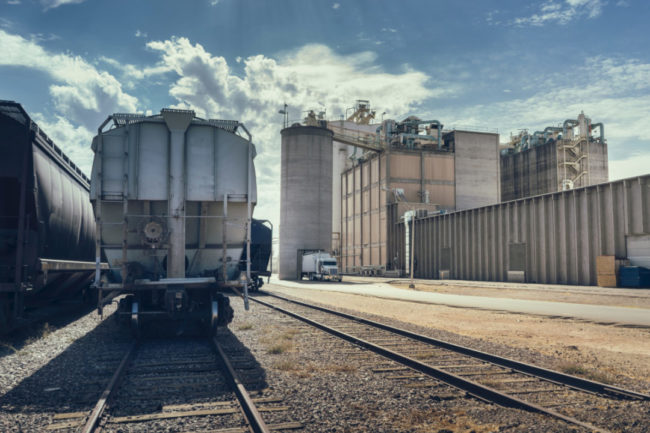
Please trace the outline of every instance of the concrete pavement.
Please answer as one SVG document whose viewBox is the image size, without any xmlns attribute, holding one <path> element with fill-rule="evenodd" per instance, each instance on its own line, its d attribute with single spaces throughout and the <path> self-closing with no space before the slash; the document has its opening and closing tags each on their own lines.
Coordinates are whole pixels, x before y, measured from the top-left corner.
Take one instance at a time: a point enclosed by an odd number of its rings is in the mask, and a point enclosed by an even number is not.
<svg viewBox="0 0 650 433">
<path fill-rule="evenodd" d="M 271 279 L 271 284 L 292 288 L 330 291 L 404 301 L 444 305 L 457 307 L 472 308 L 551 316 L 555 316 L 587 320 L 599 323 L 612 323 L 650 327 L 650 309 L 640 308 L 595 305 L 506 298 L 449 294 L 425 292 L 396 288 L 387 283 L 345 282 L 340 283 L 278 280 L 275 275 Z"/>
</svg>

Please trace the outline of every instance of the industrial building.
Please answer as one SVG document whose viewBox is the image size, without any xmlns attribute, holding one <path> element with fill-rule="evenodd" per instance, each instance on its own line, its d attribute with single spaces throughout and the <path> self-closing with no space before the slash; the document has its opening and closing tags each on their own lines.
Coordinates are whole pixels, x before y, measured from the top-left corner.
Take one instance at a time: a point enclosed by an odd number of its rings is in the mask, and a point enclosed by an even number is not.
<svg viewBox="0 0 650 433">
<path fill-rule="evenodd" d="M 509 146 L 500 146 L 498 133 L 445 129 L 438 120 L 421 120 L 413 115 L 401 121 L 389 119 L 373 124 L 375 116 L 367 101 L 358 101 L 351 117 L 331 122 L 312 112 L 303 123 L 282 130 L 282 214 L 280 240 L 280 278 L 294 278 L 298 249 L 319 249 L 333 251 L 344 274 L 405 275 L 413 265 L 415 277 L 573 284 L 596 284 L 595 259 L 601 254 L 621 259 L 650 257 L 650 227 L 645 206 L 650 202 L 648 177 L 609 183 L 604 126 L 583 115 L 529 135 L 526 130 L 511 138 Z"/>
<path fill-rule="evenodd" d="M 296 278 L 297 251 L 308 249 L 331 250 L 338 258 L 341 272 L 382 274 L 395 268 L 395 253 L 389 252 L 387 241 L 399 218 L 407 211 L 415 209 L 422 213 L 446 212 L 497 203 L 500 196 L 499 169 L 499 134 L 456 130 L 444 131 L 441 122 L 434 120 L 422 120 L 413 116 L 398 122 L 390 119 L 374 124 L 375 113 L 370 110 L 368 101 L 360 100 L 347 120 L 326 121 L 323 114 L 309 113 L 302 124 L 295 124 L 282 130 L 282 157 L 280 247 L 280 278 Z M 388 210 L 395 203 L 398 211 L 394 219 Z"/>
<path fill-rule="evenodd" d="M 404 223 L 400 221 L 389 242 L 389 250 L 397 252 L 398 268 L 408 268 L 409 239 L 414 239 L 415 277 L 494 281 L 513 281 L 530 283 L 596 285 L 598 281 L 597 260 L 599 256 L 608 256 L 614 259 L 627 261 L 634 266 L 650 267 L 650 175 L 526 198 L 447 214 L 415 218 L 414 234 L 407 235 Z M 399 214 L 398 209 L 391 209 L 393 215 Z"/>
<path fill-rule="evenodd" d="M 581 113 L 578 118 L 565 120 L 561 127 L 550 126 L 541 131 L 537 131 L 530 135 L 526 129 L 511 138 L 509 146 L 501 152 L 501 202 L 542 194 L 571 189 L 609 181 L 608 171 L 607 144 L 604 137 L 604 127 L 602 123 L 592 123 L 591 119 Z M 593 133 L 597 129 L 600 135 L 594 137 Z"/>
<path fill-rule="evenodd" d="M 341 271 L 349 273 L 382 274 L 400 269 L 396 260 L 396 252 L 390 250 L 387 240 L 391 235 L 398 220 L 409 210 L 415 210 L 422 214 L 440 213 L 497 203 L 499 199 L 499 134 L 468 131 L 443 131 L 443 125 L 437 121 L 424 121 L 411 117 L 401 122 L 390 120 L 384 121 L 377 129 L 380 149 L 366 149 L 362 156 L 353 160 L 353 165 L 341 174 L 341 246 L 339 255 Z M 396 210 L 390 213 L 389 208 L 394 205 Z"/>
</svg>

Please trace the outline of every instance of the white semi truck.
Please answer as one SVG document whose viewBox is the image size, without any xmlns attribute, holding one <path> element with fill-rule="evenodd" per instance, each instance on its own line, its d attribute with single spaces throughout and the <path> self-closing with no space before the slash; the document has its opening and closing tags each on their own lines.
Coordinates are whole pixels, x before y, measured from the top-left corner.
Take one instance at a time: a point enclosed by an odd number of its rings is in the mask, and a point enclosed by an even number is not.
<svg viewBox="0 0 650 433">
<path fill-rule="evenodd" d="M 321 251 L 298 250 L 298 261 L 299 279 L 303 279 L 306 276 L 310 280 L 322 280 L 341 281 L 341 277 L 338 271 L 336 258 L 331 256 L 328 252 Z"/>
</svg>

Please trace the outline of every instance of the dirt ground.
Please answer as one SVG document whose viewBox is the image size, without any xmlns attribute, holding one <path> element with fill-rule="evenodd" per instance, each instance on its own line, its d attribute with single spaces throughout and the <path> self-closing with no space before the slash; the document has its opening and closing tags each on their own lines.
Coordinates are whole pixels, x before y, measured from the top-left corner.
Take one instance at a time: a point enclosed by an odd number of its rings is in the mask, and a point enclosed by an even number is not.
<svg viewBox="0 0 650 433">
<path fill-rule="evenodd" d="M 420 326 L 439 329 L 470 337 L 510 346 L 525 348 L 562 360 L 566 373 L 585 366 L 595 373 L 590 379 L 602 381 L 613 381 L 616 376 L 650 383 L 650 329 L 597 324 L 578 320 L 464 308 L 460 308 L 383 299 L 360 295 L 340 293 L 311 289 L 301 289 L 270 285 L 268 290 L 347 309 L 386 317 Z M 458 294 L 469 294 L 487 296 L 495 289 L 487 288 L 418 285 L 415 290 L 427 290 Z M 549 297 L 549 293 L 543 300 L 561 300 L 553 297 L 567 297 L 566 302 L 575 302 L 578 297 L 586 301 L 589 294 L 563 293 L 559 291 Z M 519 291 L 513 290 L 513 294 L 523 296 L 542 296 L 534 291 Z M 640 298 L 639 307 L 646 306 L 647 299 Z M 536 297 L 524 297 L 520 299 L 543 299 Z M 505 292 L 500 290 L 498 296 L 505 297 Z M 604 302 L 606 297 L 599 297 L 599 302 Z M 589 373 L 582 375 L 589 377 Z"/>
</svg>

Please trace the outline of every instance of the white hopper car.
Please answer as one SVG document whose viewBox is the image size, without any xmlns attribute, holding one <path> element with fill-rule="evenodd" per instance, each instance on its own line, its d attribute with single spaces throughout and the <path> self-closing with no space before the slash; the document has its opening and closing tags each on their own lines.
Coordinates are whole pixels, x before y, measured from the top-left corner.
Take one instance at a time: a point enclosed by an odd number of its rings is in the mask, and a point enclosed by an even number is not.
<svg viewBox="0 0 650 433">
<path fill-rule="evenodd" d="M 255 148 L 245 127 L 237 121 L 207 120 L 196 117 L 194 111 L 163 109 L 159 115 L 115 114 L 102 123 L 92 144 L 94 155 L 90 194 L 97 222 L 96 262 L 108 261 L 110 270 L 102 277 L 97 267 L 95 282 L 100 294 L 99 310 L 111 292 L 130 294 L 121 301 L 118 313 L 129 320 L 135 331 L 139 331 L 142 318 L 156 317 L 180 322 L 196 318 L 207 323 L 213 330 L 232 321 L 232 309 L 222 292 L 231 288 L 242 288 L 247 308 L 247 289 L 250 278 L 250 261 L 246 265 L 246 274 L 240 272 L 240 259 L 244 248 L 250 248 L 250 227 L 253 208 L 256 202 Z"/>
</svg>

